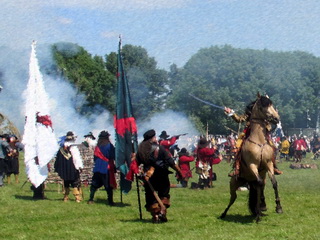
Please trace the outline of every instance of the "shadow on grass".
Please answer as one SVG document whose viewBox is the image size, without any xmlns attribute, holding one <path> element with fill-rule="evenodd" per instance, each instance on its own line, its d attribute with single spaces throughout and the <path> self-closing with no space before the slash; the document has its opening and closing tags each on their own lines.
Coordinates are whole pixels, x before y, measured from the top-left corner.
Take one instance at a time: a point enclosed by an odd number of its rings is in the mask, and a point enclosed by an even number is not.
<svg viewBox="0 0 320 240">
<path fill-rule="evenodd" d="M 255 222 L 255 217 L 250 215 L 242 216 L 244 215 L 235 214 L 237 215 L 230 215 L 231 214 L 227 215 L 227 216 L 223 218 L 219 218 L 220 220 L 228 222 L 231 222 L 245 224 L 250 224 Z"/>
<path fill-rule="evenodd" d="M 93 204 L 101 204 L 109 206 L 108 201 L 104 199 L 96 199 Z M 111 206 L 114 207 L 119 207 L 119 208 L 131 206 L 131 204 L 118 202 L 115 202 L 115 205 Z"/>
<path fill-rule="evenodd" d="M 35 199 L 31 196 L 16 195 L 14 195 L 16 199 L 32 201 L 45 200 L 51 200 L 46 198 L 44 199 Z"/>
<path fill-rule="evenodd" d="M 145 223 L 149 223 L 153 224 L 151 219 L 143 219 L 135 218 L 137 219 L 132 219 L 120 220 L 121 222 L 128 223 L 128 222 L 133 223 L 140 223 L 138 222 Z"/>
</svg>

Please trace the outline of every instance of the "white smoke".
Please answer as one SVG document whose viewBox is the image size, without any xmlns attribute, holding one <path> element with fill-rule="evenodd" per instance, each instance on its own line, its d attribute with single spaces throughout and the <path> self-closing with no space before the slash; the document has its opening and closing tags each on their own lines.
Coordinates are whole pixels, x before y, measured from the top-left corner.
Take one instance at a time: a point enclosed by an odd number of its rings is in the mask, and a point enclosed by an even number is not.
<svg viewBox="0 0 320 240">
<path fill-rule="evenodd" d="M 143 135 L 147 130 L 152 129 L 156 130 L 156 135 L 159 136 L 162 131 L 166 131 L 168 135 L 173 136 L 187 133 L 187 135 L 180 137 L 177 141 L 179 148 L 187 147 L 189 143 L 187 139 L 194 138 L 194 136 L 199 136 L 199 132 L 197 131 L 195 127 L 185 114 L 179 112 L 175 112 L 171 110 L 166 110 L 166 111 L 154 114 L 148 121 L 142 122 L 137 122 L 138 136 L 139 142 L 143 140 Z"/>
<path fill-rule="evenodd" d="M 76 111 L 80 106 L 85 103 L 85 96 L 79 93 L 69 82 L 62 78 L 55 78 L 46 74 L 41 67 L 41 72 L 43 75 L 44 86 L 49 98 L 50 112 L 54 130 L 57 137 L 65 136 L 68 131 L 72 131 L 78 136 L 77 143 L 84 141 L 84 135 L 91 132 L 97 137 L 101 130 L 107 130 L 111 135 L 111 139 L 115 139 L 115 131 L 113 125 L 113 115 L 109 112 L 101 108 L 97 107 L 95 113 L 89 116 L 82 116 Z M 25 116 L 25 101 L 23 93 L 27 85 L 28 77 L 28 71 L 30 51 L 16 52 L 11 49 L 5 48 L 0 48 L 0 70 L 3 74 L 0 78 L 0 83 L 3 87 L 0 97 L 0 111 L 5 115 L 15 124 L 22 134 Z M 179 138 L 178 143 L 180 148 L 186 146 L 187 139 L 199 134 L 192 124 L 184 114 L 168 110 L 160 113 L 157 113 L 147 121 L 143 122 L 137 122 L 139 140 L 142 140 L 144 132 L 150 129 L 155 129 L 158 137 L 163 129 L 171 136 L 185 133 L 189 134 Z M 37 47 L 37 53 L 40 66 L 49 66 L 53 64 L 51 53 L 49 47 L 39 44 Z"/>
<path fill-rule="evenodd" d="M 114 132 L 113 123 L 113 119 L 111 115 L 108 111 L 100 109 L 89 117 L 82 116 L 77 111 L 77 107 L 86 102 L 84 95 L 77 93 L 76 89 L 68 82 L 61 78 L 54 78 L 45 74 L 41 67 L 43 78 L 44 86 L 49 98 L 50 109 L 53 126 L 57 137 L 63 136 L 69 131 L 73 131 L 78 137 L 77 142 L 82 142 L 84 139 L 84 135 L 91 131 L 96 137 L 102 129 L 109 131 L 112 135 Z M 24 91 L 27 85 L 28 77 L 28 71 L 30 51 L 18 52 L 8 48 L 0 48 L 0 71 L 2 74 L 0 77 L 0 83 L 3 87 L 0 97 L 0 111 L 10 119 L 16 126 L 22 135 L 25 116 L 25 100 Z M 38 45 L 37 50 L 39 58 L 39 66 L 50 66 L 53 62 L 49 46 Z"/>
</svg>

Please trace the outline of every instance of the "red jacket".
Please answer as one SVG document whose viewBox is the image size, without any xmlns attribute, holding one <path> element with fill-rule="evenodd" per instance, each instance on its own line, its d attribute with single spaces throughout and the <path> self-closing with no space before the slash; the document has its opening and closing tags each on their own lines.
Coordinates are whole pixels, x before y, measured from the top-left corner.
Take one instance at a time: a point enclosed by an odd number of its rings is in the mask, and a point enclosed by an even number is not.
<svg viewBox="0 0 320 240">
<path fill-rule="evenodd" d="M 302 139 L 298 139 L 294 141 L 293 146 L 295 150 L 307 150 L 307 146 L 305 141 Z"/>
<path fill-rule="evenodd" d="M 214 148 L 210 148 L 204 147 L 206 148 L 197 148 L 196 150 L 198 158 L 196 163 L 196 167 L 200 166 L 199 165 L 199 161 L 208 162 L 208 163 L 211 167 L 212 165 L 219 164 L 221 161 L 221 159 L 215 155 L 216 150 Z M 210 178 L 212 178 L 213 174 L 213 171 L 212 166 L 210 170 L 209 169 L 210 174 Z"/>
<path fill-rule="evenodd" d="M 160 145 L 162 145 L 170 154 L 171 157 L 172 155 L 170 152 L 170 147 L 175 144 L 175 143 L 177 139 L 177 137 L 172 137 L 172 138 L 164 140 L 162 140 L 160 141 Z"/>
<path fill-rule="evenodd" d="M 183 155 L 179 156 L 179 166 L 181 170 L 182 176 L 184 178 L 191 178 L 192 176 L 192 172 L 190 170 L 190 162 L 194 161 L 194 157 L 192 156 Z"/>
<path fill-rule="evenodd" d="M 197 151 L 197 155 L 199 159 L 197 160 L 200 160 L 208 162 L 210 165 L 211 166 L 215 164 L 219 164 L 221 161 L 221 159 L 215 155 L 216 150 L 213 148 L 209 148 L 205 147 L 207 148 L 198 148 Z"/>
</svg>

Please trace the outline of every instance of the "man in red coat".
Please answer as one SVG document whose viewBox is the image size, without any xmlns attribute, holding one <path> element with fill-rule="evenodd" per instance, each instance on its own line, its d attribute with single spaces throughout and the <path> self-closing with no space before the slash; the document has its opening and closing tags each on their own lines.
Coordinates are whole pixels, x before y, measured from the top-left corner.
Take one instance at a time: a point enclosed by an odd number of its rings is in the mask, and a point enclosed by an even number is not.
<svg viewBox="0 0 320 240">
<path fill-rule="evenodd" d="M 179 166 L 181 170 L 182 178 L 180 181 L 181 184 L 184 188 L 188 186 L 188 181 L 191 177 L 192 179 L 192 173 L 190 169 L 190 162 L 192 162 L 194 161 L 194 157 L 189 155 L 186 148 L 182 148 L 180 152 L 178 153 L 179 157 Z"/>
<path fill-rule="evenodd" d="M 169 134 L 168 136 L 166 131 L 162 131 L 160 135 L 159 136 L 159 145 L 163 146 L 168 153 L 169 153 L 171 157 L 173 157 L 172 153 L 170 151 L 170 147 L 172 147 L 176 142 L 179 138 L 179 136 L 174 136 L 170 138 L 170 136 Z"/>
<path fill-rule="evenodd" d="M 301 134 L 298 139 L 296 139 L 293 143 L 294 153 L 295 161 L 297 162 L 301 162 L 302 158 L 303 152 L 307 150 L 307 148 L 308 148 L 306 143 L 303 138 Z"/>
<path fill-rule="evenodd" d="M 205 166 L 210 166 L 209 173 L 209 179 L 207 182 L 204 187 L 211 187 L 212 185 L 212 180 L 213 174 L 212 165 L 218 164 L 220 163 L 222 159 L 222 155 L 217 151 L 215 147 L 210 147 L 211 142 L 206 140 L 206 138 L 201 138 L 199 141 L 198 146 L 196 150 L 197 156 L 197 161 L 196 165 L 198 168 L 199 173 L 201 169 L 199 169 L 202 165 Z"/>
</svg>

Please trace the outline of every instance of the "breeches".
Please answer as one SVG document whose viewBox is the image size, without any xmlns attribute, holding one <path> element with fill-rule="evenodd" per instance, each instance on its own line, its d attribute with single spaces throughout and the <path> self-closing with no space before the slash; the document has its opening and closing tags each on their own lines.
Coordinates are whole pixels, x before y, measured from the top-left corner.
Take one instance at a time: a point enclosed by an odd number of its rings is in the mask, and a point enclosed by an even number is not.
<svg viewBox="0 0 320 240">
<path fill-rule="evenodd" d="M 108 174 L 104 174 L 97 172 L 95 172 L 92 178 L 92 182 L 91 185 L 96 189 L 100 188 L 100 187 L 104 186 L 106 190 L 110 188 L 111 188 L 111 187 L 109 183 L 109 174 L 107 173 Z"/>
<path fill-rule="evenodd" d="M 160 199 L 164 199 L 165 198 L 170 199 L 170 193 L 169 195 L 170 189 L 170 183 L 168 174 L 160 174 L 155 171 L 153 175 L 149 180 L 152 186 L 157 193 Z M 152 191 L 147 183 L 145 183 L 144 186 L 145 190 L 146 206 L 147 209 L 153 204 L 157 202 L 157 201 Z"/>
<path fill-rule="evenodd" d="M 77 188 L 81 187 L 81 181 L 79 177 L 78 179 L 74 180 L 64 180 L 63 182 L 64 184 L 64 188 L 70 188 L 68 187 Z"/>
</svg>

